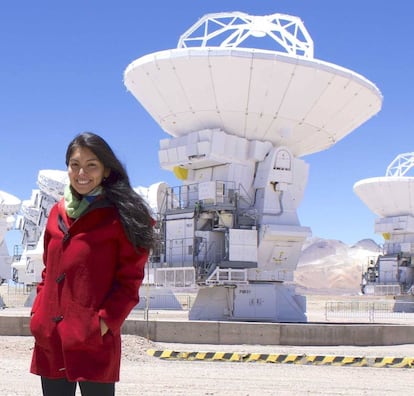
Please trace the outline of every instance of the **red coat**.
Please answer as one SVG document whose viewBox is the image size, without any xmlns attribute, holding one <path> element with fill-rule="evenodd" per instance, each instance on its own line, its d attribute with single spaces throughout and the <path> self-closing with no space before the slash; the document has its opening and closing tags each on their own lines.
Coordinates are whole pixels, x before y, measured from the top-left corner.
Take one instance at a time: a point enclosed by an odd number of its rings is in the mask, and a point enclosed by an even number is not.
<svg viewBox="0 0 414 396">
<path fill-rule="evenodd" d="M 33 305 L 30 329 L 35 339 L 35 343 L 30 372 L 49 378 L 66 378 L 71 381 L 115 382 L 119 380 L 121 349 L 120 329 L 124 321 L 132 309 L 139 302 L 139 289 L 144 276 L 144 267 L 148 257 L 148 251 L 144 249 L 135 249 L 126 236 L 116 209 L 109 206 L 95 208 L 82 216 L 72 224 L 65 211 L 63 201 L 52 207 L 46 227 L 44 239 L 44 258 L 45 268 L 42 275 L 42 282 L 38 285 L 36 298 Z M 58 223 L 59 212 L 68 230 L 69 236 L 65 237 Z M 100 331 L 100 317 L 107 323 L 109 330 L 102 338 Z"/>
</svg>

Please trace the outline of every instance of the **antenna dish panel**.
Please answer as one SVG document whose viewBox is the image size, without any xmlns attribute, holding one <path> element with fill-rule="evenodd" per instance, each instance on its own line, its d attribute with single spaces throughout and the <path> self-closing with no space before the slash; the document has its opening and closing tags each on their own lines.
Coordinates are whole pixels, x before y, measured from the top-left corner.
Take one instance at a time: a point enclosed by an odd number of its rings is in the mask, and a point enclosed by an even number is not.
<svg viewBox="0 0 414 396">
<path fill-rule="evenodd" d="M 211 128 L 219 128 L 230 134 L 252 140 L 269 141 L 275 145 L 285 145 L 298 157 L 327 149 L 350 133 L 380 110 L 382 98 L 378 89 L 363 77 L 353 72 L 325 62 L 286 55 L 272 51 L 240 48 L 186 48 L 159 52 L 139 58 L 127 67 L 124 77 L 125 85 L 167 134 L 177 137 L 185 135 L 194 131 Z"/>
</svg>

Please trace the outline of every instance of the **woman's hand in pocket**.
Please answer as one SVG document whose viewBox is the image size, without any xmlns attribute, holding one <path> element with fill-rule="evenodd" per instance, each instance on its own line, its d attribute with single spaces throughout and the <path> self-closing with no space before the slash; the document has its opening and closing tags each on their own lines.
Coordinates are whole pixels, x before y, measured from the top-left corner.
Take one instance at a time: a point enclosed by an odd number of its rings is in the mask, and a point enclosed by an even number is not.
<svg viewBox="0 0 414 396">
<path fill-rule="evenodd" d="M 101 336 L 103 336 L 107 333 L 109 329 L 108 327 L 102 318 L 100 318 L 100 324 Z"/>
</svg>

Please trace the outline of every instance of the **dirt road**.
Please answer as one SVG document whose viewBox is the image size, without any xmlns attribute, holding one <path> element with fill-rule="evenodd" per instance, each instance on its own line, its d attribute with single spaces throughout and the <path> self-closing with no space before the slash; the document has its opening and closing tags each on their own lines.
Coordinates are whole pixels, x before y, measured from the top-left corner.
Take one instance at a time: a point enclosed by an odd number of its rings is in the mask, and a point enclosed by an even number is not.
<svg viewBox="0 0 414 396">
<path fill-rule="evenodd" d="M 117 385 L 117 396 L 158 395 L 238 395 L 242 396 L 269 395 L 361 395 L 368 396 L 409 394 L 414 388 L 414 368 L 390 368 L 301 365 L 274 363 L 225 362 L 166 360 L 147 355 L 147 349 L 206 352 L 211 351 L 271 354 L 275 353 L 381 357 L 385 356 L 414 357 L 414 345 L 404 345 L 388 347 L 311 347 L 228 345 L 199 345 L 154 343 L 140 337 L 123 335 L 123 356 L 121 374 L 121 381 Z M 0 395 L 5 396 L 41 396 L 39 378 L 28 373 L 33 341 L 32 337 L 10 337 L 2 336 L 0 340 L 1 361 L 0 366 Z"/>
</svg>

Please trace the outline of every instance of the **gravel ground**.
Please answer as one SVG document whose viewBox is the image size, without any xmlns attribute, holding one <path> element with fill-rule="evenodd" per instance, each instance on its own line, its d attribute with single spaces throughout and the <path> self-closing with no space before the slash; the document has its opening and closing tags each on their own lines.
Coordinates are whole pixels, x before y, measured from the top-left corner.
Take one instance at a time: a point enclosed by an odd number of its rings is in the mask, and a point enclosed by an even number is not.
<svg viewBox="0 0 414 396">
<path fill-rule="evenodd" d="M 148 355 L 147 349 L 201 352 L 226 352 L 278 354 L 305 354 L 382 357 L 414 357 L 414 345 L 403 345 L 388 347 L 353 347 L 349 346 L 325 347 L 270 346 L 254 345 L 198 345 L 155 343 L 138 336 L 123 335 L 123 353 L 121 369 L 121 381 L 116 385 L 117 396 L 148 395 L 245 395 L 360 395 L 371 396 L 408 394 L 414 389 L 414 368 L 387 368 L 302 365 L 271 363 L 226 362 L 171 360 L 165 360 Z M 4 336 L 0 338 L 1 361 L 0 366 L 0 395 L 5 396 L 37 396 L 41 395 L 39 378 L 29 373 L 29 367 L 33 342 L 32 337 Z"/>
<path fill-rule="evenodd" d="M 350 395 L 379 396 L 411 394 L 414 387 L 414 368 L 402 368 L 390 367 L 386 368 L 321 365 L 308 365 L 250 362 L 165 360 L 148 355 L 148 349 L 196 352 L 221 352 L 277 354 L 293 354 L 373 357 L 407 357 L 414 358 L 414 344 L 407 345 L 364 347 L 346 346 L 322 347 L 247 345 L 172 344 L 153 342 L 139 336 L 123 335 L 123 352 L 121 368 L 121 380 L 116 386 L 118 396 L 157 395 L 185 396 L 218 395 L 254 396 L 269 395 L 285 396 L 308 395 Z M 0 336 L 0 396 L 41 396 L 39 377 L 29 374 L 29 368 L 33 344 L 33 337 L 9 336 Z M 312 321 L 324 321 L 324 303 L 329 297 L 314 298 L 310 300 Z M 15 315 L 27 315 L 28 308 L 0 309 L 0 316 Z M 187 312 L 168 312 L 168 319 L 187 320 Z M 154 311 L 149 315 L 152 320 L 163 320 L 166 313 Z M 142 311 L 132 313 L 136 317 L 142 319 Z"/>
</svg>

